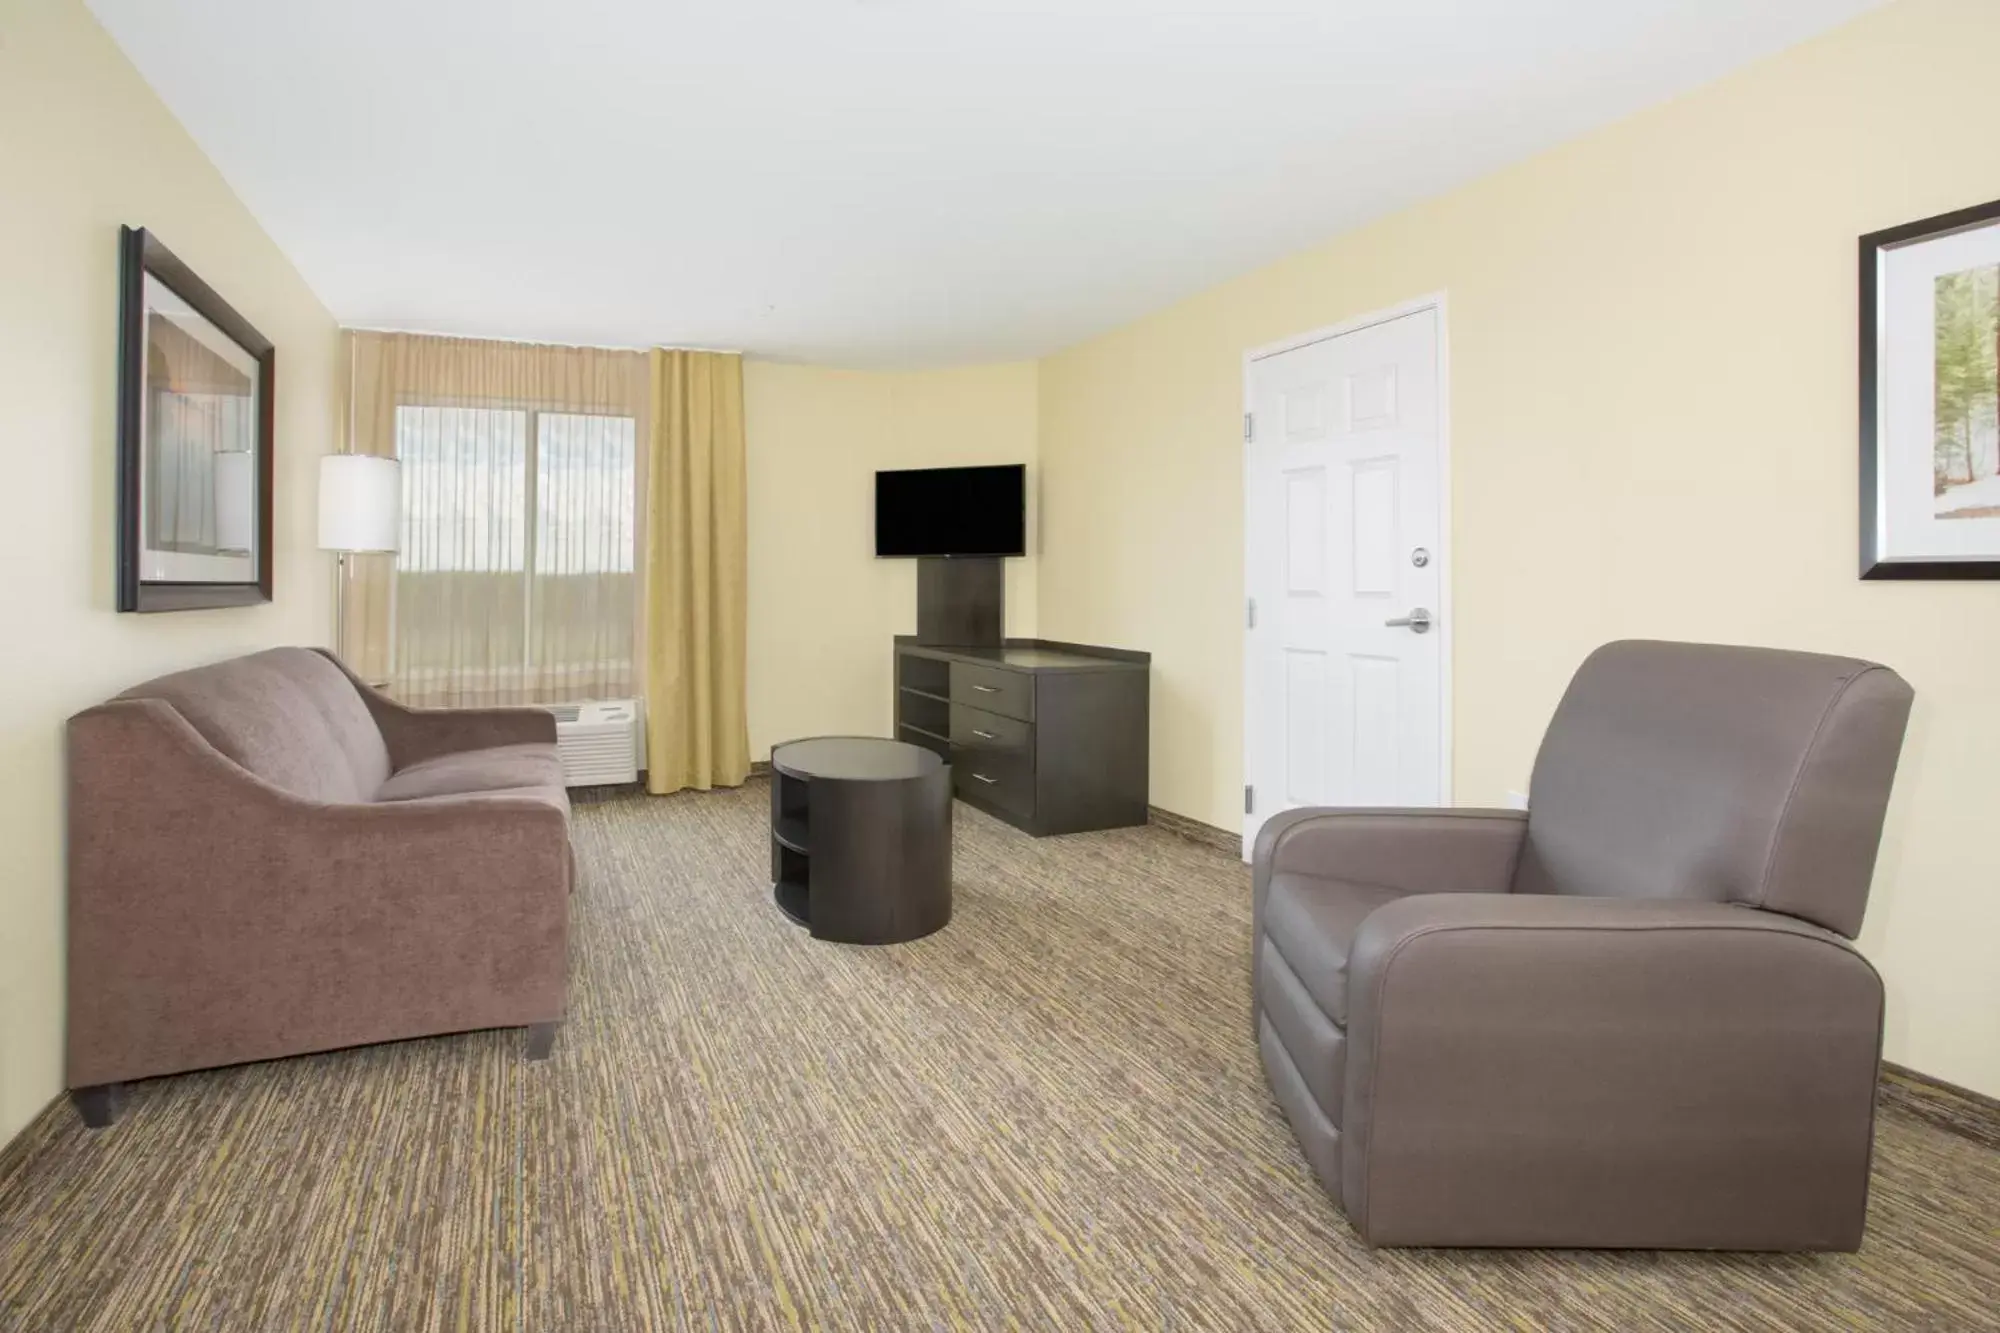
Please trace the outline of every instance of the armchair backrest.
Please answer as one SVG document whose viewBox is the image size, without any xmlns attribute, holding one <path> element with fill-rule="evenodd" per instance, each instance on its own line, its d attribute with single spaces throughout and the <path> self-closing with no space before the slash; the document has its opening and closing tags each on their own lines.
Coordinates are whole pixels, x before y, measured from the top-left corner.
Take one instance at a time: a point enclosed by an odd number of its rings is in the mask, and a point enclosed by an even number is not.
<svg viewBox="0 0 2000 1333">
<path fill-rule="evenodd" d="M 1913 690 L 1885 666 L 1853 659 L 1759 648 L 1627 640 L 1600 647 L 1579 668 L 1551 721 L 1532 772 L 1528 834 L 1514 884 L 1517 892 L 1735 902 L 1801 917 L 1852 938 L 1860 928 Z"/>
</svg>

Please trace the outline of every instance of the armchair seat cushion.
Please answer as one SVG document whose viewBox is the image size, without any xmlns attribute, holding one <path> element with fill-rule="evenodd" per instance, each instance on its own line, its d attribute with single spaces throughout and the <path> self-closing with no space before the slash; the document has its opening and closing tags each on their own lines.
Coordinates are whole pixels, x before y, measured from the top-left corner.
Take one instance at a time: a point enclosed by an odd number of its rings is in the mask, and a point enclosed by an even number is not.
<svg viewBox="0 0 2000 1333">
<path fill-rule="evenodd" d="M 398 801 L 529 788 L 563 788 L 564 778 L 555 743 L 521 743 L 445 754 L 413 763 L 389 775 L 375 794 L 376 801 Z"/>
<path fill-rule="evenodd" d="M 1265 936 L 1312 1000 L 1334 1023 L 1345 1026 L 1348 1017 L 1347 982 L 1351 949 L 1364 920 L 1378 908 L 1408 895 L 1397 889 L 1297 873 L 1279 873 L 1272 876 L 1263 918 Z"/>
</svg>

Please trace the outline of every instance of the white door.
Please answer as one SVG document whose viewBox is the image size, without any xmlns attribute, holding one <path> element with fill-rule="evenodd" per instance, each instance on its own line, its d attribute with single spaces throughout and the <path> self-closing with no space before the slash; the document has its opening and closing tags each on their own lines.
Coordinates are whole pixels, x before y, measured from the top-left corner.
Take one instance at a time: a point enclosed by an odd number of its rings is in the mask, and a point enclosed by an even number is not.
<svg viewBox="0 0 2000 1333">
<path fill-rule="evenodd" d="M 1248 612 L 1246 663 L 1246 858 L 1259 825 L 1274 813 L 1305 805 L 1368 806 L 1438 805 L 1446 799 L 1444 540 L 1439 313 L 1434 306 L 1249 361 L 1246 471 Z"/>
</svg>

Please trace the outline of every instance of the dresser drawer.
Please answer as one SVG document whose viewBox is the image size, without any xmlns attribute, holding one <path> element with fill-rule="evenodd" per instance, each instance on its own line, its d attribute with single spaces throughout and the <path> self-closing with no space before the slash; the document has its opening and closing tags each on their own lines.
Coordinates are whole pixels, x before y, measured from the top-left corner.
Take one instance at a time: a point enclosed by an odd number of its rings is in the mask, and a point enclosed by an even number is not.
<svg viewBox="0 0 2000 1333">
<path fill-rule="evenodd" d="M 952 748 L 952 777 L 955 794 L 979 804 L 995 806 L 1021 818 L 1032 819 L 1034 812 L 1034 775 L 1031 757 L 1026 750 L 973 749 L 955 744 Z"/>
<path fill-rule="evenodd" d="M 950 696 L 952 702 L 1026 721 L 1034 720 L 1034 678 L 1027 673 L 994 668 L 963 662 L 952 662 L 950 668 Z"/>
<path fill-rule="evenodd" d="M 992 752 L 1030 754 L 1035 730 L 1030 724 L 979 708 L 961 704 L 953 704 L 950 708 L 950 739 L 953 745 L 974 753 Z"/>
</svg>

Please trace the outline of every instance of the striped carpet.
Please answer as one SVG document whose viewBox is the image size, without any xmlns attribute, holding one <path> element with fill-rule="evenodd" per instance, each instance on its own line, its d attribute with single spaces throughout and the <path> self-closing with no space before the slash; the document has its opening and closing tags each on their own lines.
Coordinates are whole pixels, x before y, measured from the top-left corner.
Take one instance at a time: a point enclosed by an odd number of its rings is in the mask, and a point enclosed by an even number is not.
<svg viewBox="0 0 2000 1333">
<path fill-rule="evenodd" d="M 140 1084 L 117 1127 L 91 1136 L 59 1105 L 0 1159 L 0 1326 L 10 1330 L 273 1329 L 497 1330 L 786 1329 L 2000 1329 L 2000 1152 L 1886 1108 L 1867 1246 L 1855 1257 L 1368 1251 L 1314 1183 L 1267 1093 L 1246 1031 L 1247 875 L 1226 856 L 1152 828 L 1037 841 L 959 807 L 956 920 L 939 936 L 876 950 L 820 944 L 779 917 L 769 900 L 765 787 L 745 791 L 579 805 L 571 1017 L 550 1064 L 524 1063 L 518 1031 L 416 1041 Z"/>
</svg>

